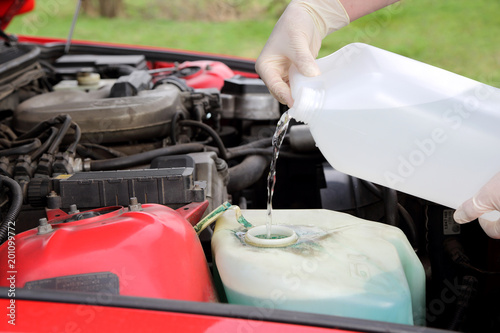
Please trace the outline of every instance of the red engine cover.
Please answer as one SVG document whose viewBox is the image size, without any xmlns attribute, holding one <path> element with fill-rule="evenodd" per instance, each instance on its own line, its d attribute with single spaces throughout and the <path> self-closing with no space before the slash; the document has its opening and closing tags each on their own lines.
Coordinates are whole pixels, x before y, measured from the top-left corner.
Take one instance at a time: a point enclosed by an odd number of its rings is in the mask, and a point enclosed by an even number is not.
<svg viewBox="0 0 500 333">
<path fill-rule="evenodd" d="M 208 302 L 216 300 L 216 295 L 201 244 L 192 226 L 188 221 L 194 214 L 190 211 L 208 207 L 206 202 L 194 207 L 193 204 L 175 210 L 156 204 L 144 204 L 139 212 L 120 207 L 103 208 L 60 217 L 49 221 L 53 230 L 45 234 L 39 234 L 36 228 L 20 234 L 15 237 L 16 286 L 32 289 L 50 289 L 95 292 L 105 292 L 122 295 Z M 7 286 L 6 282 L 10 272 L 6 269 L 0 271 L 0 285 Z M 0 248 L 0 258 L 7 262 L 8 250 L 6 241 Z"/>
<path fill-rule="evenodd" d="M 222 89 L 224 84 L 224 80 L 233 77 L 234 73 L 228 66 L 221 62 L 215 61 L 210 61 L 201 60 L 197 61 L 186 61 L 179 65 L 178 70 L 184 70 L 189 68 L 193 71 L 186 76 L 182 77 L 188 85 L 196 89 L 205 88 L 213 88 Z"/>
<path fill-rule="evenodd" d="M 172 63 L 160 62 L 154 62 L 154 69 L 166 68 L 170 68 L 173 70 L 177 71 L 177 76 L 182 79 L 185 80 L 187 85 L 195 89 L 212 88 L 222 89 L 225 80 L 234 77 L 235 73 L 228 66 L 221 62 L 208 60 L 200 60 L 196 61 L 187 61 L 176 66 Z"/>
</svg>

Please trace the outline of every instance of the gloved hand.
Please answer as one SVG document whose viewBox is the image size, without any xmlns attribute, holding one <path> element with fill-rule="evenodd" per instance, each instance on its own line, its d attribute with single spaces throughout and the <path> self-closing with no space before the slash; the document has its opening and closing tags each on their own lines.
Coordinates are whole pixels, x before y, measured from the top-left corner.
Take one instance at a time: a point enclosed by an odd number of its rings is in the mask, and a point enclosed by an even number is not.
<svg viewBox="0 0 500 333">
<path fill-rule="evenodd" d="M 496 239 L 500 239 L 500 173 L 498 173 L 486 184 L 482 187 L 474 197 L 466 201 L 459 206 L 454 214 L 455 221 L 460 224 L 469 222 L 479 217 L 479 223 L 488 236 Z"/>
<path fill-rule="evenodd" d="M 317 56 L 320 48 L 322 39 L 328 34 L 348 24 L 350 20 L 348 15 L 341 3 L 337 0 L 292 0 L 276 24 L 256 63 L 256 70 L 268 87 L 271 93 L 278 101 L 291 107 L 293 103 L 291 92 L 288 82 L 288 73 L 291 63 L 295 65 L 301 74 L 308 76 L 315 76 L 321 74 L 314 60 Z"/>
</svg>

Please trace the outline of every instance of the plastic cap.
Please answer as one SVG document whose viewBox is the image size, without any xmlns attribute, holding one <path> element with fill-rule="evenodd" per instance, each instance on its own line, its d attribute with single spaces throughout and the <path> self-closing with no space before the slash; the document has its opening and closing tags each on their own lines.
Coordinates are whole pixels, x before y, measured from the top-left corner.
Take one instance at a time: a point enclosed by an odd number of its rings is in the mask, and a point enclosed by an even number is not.
<svg viewBox="0 0 500 333">
<path fill-rule="evenodd" d="M 100 74 L 96 73 L 81 72 L 77 73 L 77 79 L 78 85 L 83 86 L 95 85 L 99 84 L 100 80 Z"/>
</svg>

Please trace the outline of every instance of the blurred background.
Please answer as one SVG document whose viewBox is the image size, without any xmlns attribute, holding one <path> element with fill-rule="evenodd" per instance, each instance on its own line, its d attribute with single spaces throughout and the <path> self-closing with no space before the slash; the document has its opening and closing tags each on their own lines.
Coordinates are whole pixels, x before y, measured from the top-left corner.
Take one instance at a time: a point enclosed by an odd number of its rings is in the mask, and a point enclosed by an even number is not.
<svg viewBox="0 0 500 333">
<path fill-rule="evenodd" d="M 259 54 L 280 15 L 288 3 L 286 0 L 84 0 L 74 34 L 74 39 L 154 46 L 230 55 L 247 58 L 256 58 Z M 395 52 L 500 88 L 500 1 L 488 0 L 405 0 L 356 21 L 325 39 L 319 57 L 327 55 L 347 44 L 354 42 L 362 42 Z M 34 11 L 15 18 L 7 30 L 10 33 L 39 36 L 67 38 L 77 0 L 38 0 Z"/>
</svg>

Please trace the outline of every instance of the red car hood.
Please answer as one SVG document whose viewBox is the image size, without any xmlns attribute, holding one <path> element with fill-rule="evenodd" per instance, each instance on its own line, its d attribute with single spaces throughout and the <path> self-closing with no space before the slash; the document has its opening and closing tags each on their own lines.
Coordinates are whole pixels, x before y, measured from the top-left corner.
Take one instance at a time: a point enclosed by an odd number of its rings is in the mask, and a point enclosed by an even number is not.
<svg viewBox="0 0 500 333">
<path fill-rule="evenodd" d="M 0 0 L 0 27 L 3 31 L 6 28 L 14 16 L 24 13 L 28 12 L 34 9 L 35 4 L 35 0 Z"/>
</svg>

